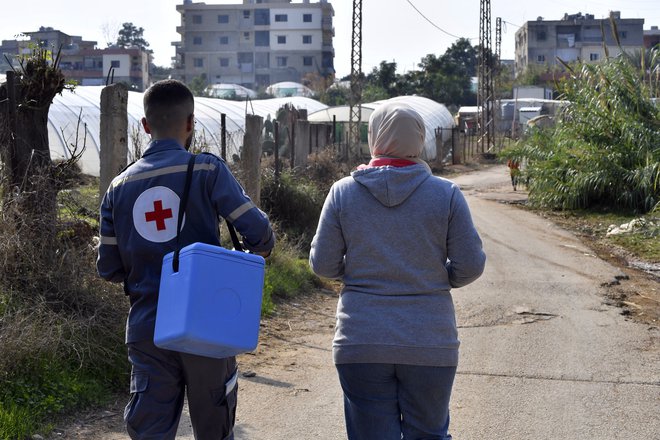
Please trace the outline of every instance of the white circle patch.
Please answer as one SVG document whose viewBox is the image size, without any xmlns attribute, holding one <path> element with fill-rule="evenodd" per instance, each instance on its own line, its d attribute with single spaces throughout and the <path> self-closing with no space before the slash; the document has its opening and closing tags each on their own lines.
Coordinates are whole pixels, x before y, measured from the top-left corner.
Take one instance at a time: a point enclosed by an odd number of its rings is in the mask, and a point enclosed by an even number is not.
<svg viewBox="0 0 660 440">
<path fill-rule="evenodd" d="M 161 186 L 157 186 L 144 191 L 137 199 L 133 207 L 133 219 L 134 225 L 138 233 L 144 238 L 149 241 L 159 243 L 166 242 L 176 237 L 176 232 L 180 200 L 177 194 L 169 188 Z M 182 228 L 185 223 L 185 214 L 182 223 Z"/>
</svg>

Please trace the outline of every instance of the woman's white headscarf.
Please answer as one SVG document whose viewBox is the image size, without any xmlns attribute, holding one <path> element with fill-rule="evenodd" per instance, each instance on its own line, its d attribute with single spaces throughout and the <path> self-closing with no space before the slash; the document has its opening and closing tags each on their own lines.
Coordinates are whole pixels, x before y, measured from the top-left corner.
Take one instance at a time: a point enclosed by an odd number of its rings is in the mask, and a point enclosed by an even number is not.
<svg viewBox="0 0 660 440">
<path fill-rule="evenodd" d="M 411 106 L 401 103 L 391 102 L 380 105 L 372 114 L 369 120 L 368 142 L 372 157 L 388 157 L 408 159 L 417 162 L 423 161 L 419 157 L 424 149 L 426 132 L 423 119 Z"/>
</svg>

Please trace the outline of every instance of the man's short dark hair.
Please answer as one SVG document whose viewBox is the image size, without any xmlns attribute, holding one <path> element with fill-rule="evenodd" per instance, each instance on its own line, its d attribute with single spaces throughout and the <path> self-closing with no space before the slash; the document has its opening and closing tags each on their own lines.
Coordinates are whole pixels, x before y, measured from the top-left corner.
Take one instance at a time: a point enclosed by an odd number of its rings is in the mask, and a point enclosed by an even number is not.
<svg viewBox="0 0 660 440">
<path fill-rule="evenodd" d="M 182 122 L 194 113 L 194 98 L 192 93 L 185 84 L 177 80 L 168 79 L 157 82 L 150 87 L 145 93 L 143 99 L 143 105 L 146 119 L 152 130 L 157 133 L 166 133 L 174 126 Z"/>
</svg>

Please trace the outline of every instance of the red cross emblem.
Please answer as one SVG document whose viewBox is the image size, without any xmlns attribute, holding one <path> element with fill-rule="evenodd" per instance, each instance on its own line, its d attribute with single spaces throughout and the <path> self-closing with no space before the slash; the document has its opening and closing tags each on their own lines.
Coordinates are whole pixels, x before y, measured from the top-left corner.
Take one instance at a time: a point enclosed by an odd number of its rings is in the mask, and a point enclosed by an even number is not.
<svg viewBox="0 0 660 440">
<path fill-rule="evenodd" d="M 134 204 L 132 214 L 135 230 L 146 240 L 156 243 L 163 243 L 175 238 L 177 234 L 176 227 L 179 213 L 178 210 L 180 201 L 178 196 L 175 192 L 168 188 L 163 186 L 157 186 L 148 189 L 138 196 Z M 182 227 L 185 223 L 185 214 L 182 220 Z"/>
<path fill-rule="evenodd" d="M 154 211 L 148 212 L 145 213 L 145 218 L 148 223 L 152 221 L 156 222 L 156 227 L 158 231 L 166 230 L 165 220 L 173 217 L 172 210 L 171 208 L 163 209 L 163 205 L 162 200 L 157 200 L 153 202 Z"/>
</svg>

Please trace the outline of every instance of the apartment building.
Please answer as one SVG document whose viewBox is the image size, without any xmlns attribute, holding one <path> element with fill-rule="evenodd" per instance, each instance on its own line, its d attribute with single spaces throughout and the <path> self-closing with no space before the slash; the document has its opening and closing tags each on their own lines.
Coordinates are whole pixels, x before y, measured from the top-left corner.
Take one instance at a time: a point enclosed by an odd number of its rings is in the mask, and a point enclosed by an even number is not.
<svg viewBox="0 0 660 440">
<path fill-rule="evenodd" d="M 115 83 L 124 82 L 134 89 L 140 91 L 146 89 L 150 83 L 149 73 L 150 63 L 150 53 L 143 49 L 135 47 L 129 48 L 110 47 L 105 49 L 96 49 L 97 41 L 85 41 L 79 36 L 72 36 L 51 27 L 41 27 L 38 31 L 25 33 L 26 39 L 16 40 L 3 40 L 0 46 L 0 56 L 4 61 L 5 55 L 16 64 L 16 58 L 21 55 L 29 54 L 35 45 L 56 51 L 61 48 L 60 67 L 67 80 L 74 80 L 81 85 L 104 85 L 110 76 Z"/>
<path fill-rule="evenodd" d="M 561 20 L 549 21 L 540 17 L 535 21 L 527 21 L 515 34 L 515 71 L 517 75 L 524 71 L 528 65 L 560 65 L 558 58 L 566 62 L 582 61 L 589 63 L 598 62 L 606 56 L 604 45 L 606 46 L 610 56 L 617 56 L 621 51 L 613 33 L 610 19 L 597 19 L 591 14 L 579 14 L 565 14 Z M 619 11 L 612 11 L 611 16 L 615 22 L 621 47 L 625 52 L 639 50 L 644 46 L 644 19 L 622 19 Z"/>
<path fill-rule="evenodd" d="M 660 31 L 658 26 L 651 26 L 650 30 L 644 30 L 644 48 L 650 49 L 660 45 Z"/>
<path fill-rule="evenodd" d="M 243 0 L 243 4 L 221 5 L 210 5 L 185 0 L 183 5 L 177 5 L 177 10 L 181 15 L 181 26 L 176 28 L 182 40 L 172 43 L 176 49 L 173 75 L 186 83 L 197 77 L 202 77 L 208 84 L 235 83 L 254 90 L 279 82 L 288 81 L 301 82 L 307 73 L 327 76 L 334 73 L 333 20 L 334 11 L 328 0 L 321 0 L 316 3 L 305 0 L 300 3 L 294 3 L 290 0 Z"/>
</svg>

